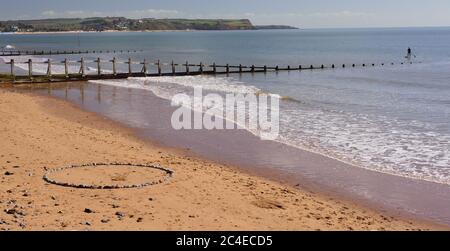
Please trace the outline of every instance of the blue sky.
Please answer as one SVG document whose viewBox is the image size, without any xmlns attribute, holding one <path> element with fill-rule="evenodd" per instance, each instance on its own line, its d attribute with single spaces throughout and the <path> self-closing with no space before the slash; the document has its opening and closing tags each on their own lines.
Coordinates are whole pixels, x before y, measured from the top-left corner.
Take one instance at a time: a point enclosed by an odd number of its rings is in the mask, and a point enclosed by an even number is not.
<svg viewBox="0 0 450 251">
<path fill-rule="evenodd" d="M 306 28 L 357 27 L 400 27 L 423 26 L 450 26 L 450 0 L 430 0 L 426 1 L 414 0 L 281 0 L 167 0 L 57 0 L 0 0 L 0 20 L 49 18 L 64 17 L 113 16 L 124 16 L 132 18 L 152 17 L 159 18 L 249 18 L 256 24 L 283 24 Z"/>
</svg>

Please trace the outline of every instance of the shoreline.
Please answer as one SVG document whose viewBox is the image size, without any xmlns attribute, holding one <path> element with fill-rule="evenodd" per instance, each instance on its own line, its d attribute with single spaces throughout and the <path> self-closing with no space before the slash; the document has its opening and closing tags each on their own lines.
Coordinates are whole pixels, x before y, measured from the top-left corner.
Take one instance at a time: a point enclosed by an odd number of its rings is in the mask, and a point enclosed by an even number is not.
<svg viewBox="0 0 450 251">
<path fill-rule="evenodd" d="M 173 222 L 167 216 L 139 223 L 128 221 L 127 229 L 177 230 L 181 229 L 198 230 L 215 230 L 220 229 L 233 230 L 350 230 L 384 230 L 431 229 L 447 229 L 449 228 L 426 221 L 391 216 L 387 213 L 380 213 L 353 203 L 315 193 L 249 174 L 237 167 L 222 164 L 186 155 L 186 151 L 162 146 L 157 143 L 137 138 L 132 129 L 124 127 L 118 123 L 90 112 L 83 111 L 74 104 L 52 98 L 31 94 L 19 94 L 0 90 L 0 95 L 4 101 L 0 104 L 0 110 L 10 116 L 17 114 L 23 123 L 29 119 L 24 117 L 31 112 L 38 113 L 44 119 L 33 121 L 42 125 L 36 128 L 31 120 L 27 129 L 42 135 L 41 129 L 52 125 L 57 134 L 74 136 L 85 131 L 94 138 L 98 134 L 105 134 L 107 140 L 119 141 L 123 146 L 137 144 L 140 150 L 151 153 L 149 158 L 145 158 L 147 162 L 163 161 L 165 165 L 174 165 L 176 170 L 176 178 L 168 184 L 140 190 L 134 190 L 133 193 L 139 194 L 143 192 L 158 192 L 158 209 L 170 209 L 178 212 L 179 223 Z M 90 226 L 56 222 L 46 223 L 41 221 L 42 214 L 35 212 L 31 214 L 35 219 L 27 221 L 25 229 L 123 229 L 124 225 L 119 221 L 114 224 L 105 224 L 99 223 L 102 214 L 114 218 L 114 214 L 106 209 L 92 215 L 82 214 L 83 205 L 75 209 L 61 202 L 60 207 L 71 212 L 66 221 L 73 221 L 75 216 L 89 219 Z M 84 159 L 117 159 L 121 154 L 125 161 L 131 157 L 137 160 L 142 159 L 142 155 L 132 150 L 125 150 L 93 141 L 88 137 L 80 137 L 77 142 L 91 143 L 88 147 L 102 153 L 99 157 L 84 153 L 76 156 L 59 153 L 57 163 Z M 67 201 L 74 200 L 95 195 L 102 198 L 106 204 L 111 203 L 111 194 L 116 197 L 126 196 L 132 190 L 102 192 L 96 191 L 79 191 L 71 189 L 69 195 L 65 194 L 69 190 L 43 184 L 39 177 L 35 177 L 30 189 L 34 190 L 31 194 L 46 193 L 39 188 L 44 187 Z M 203 205 L 200 215 L 184 219 L 190 210 L 189 205 L 198 208 L 192 200 Z M 52 147 L 52 151 L 58 151 L 58 145 L 46 139 L 42 148 Z M 142 206 L 137 200 L 132 203 L 122 203 L 124 207 Z M 167 200 L 163 196 L 169 191 L 179 194 Z M 39 199 L 44 203 L 52 203 L 50 196 Z M 220 207 L 210 205 L 219 196 Z M 135 210 L 135 214 L 148 213 L 148 209 L 142 210 Z M 34 221 L 50 225 L 42 226 L 35 225 Z M 185 188 L 196 193 L 186 195 Z M 34 165 L 34 171 L 39 171 L 39 165 Z M 223 219 L 203 219 L 219 216 Z M 9 106 L 14 106 L 14 111 L 9 111 Z M 186 170 L 177 163 L 188 166 Z M 157 214 L 158 210 L 152 210 L 152 214 Z M 275 218 L 279 218 L 279 224 L 275 223 Z M 16 123 L 14 119 L 7 125 Z M 199 179 L 197 183 L 189 179 Z M 183 189 L 178 188 L 175 184 L 181 185 Z M 192 172 L 201 174 L 192 176 Z M 3 182 L 0 186 L 9 186 Z M 50 111 L 43 109 L 50 106 Z M 46 120 L 54 122 L 49 125 Z M 6 129 L 5 135 L 10 137 Z M 36 158 L 44 157 L 37 154 Z M 6 195 L 13 196 L 16 192 Z M 121 135 L 116 139 L 115 134 Z M 34 119 L 40 116 L 33 115 Z M 58 128 L 60 124 L 65 126 Z M 32 148 L 27 151 L 33 152 Z"/>
</svg>

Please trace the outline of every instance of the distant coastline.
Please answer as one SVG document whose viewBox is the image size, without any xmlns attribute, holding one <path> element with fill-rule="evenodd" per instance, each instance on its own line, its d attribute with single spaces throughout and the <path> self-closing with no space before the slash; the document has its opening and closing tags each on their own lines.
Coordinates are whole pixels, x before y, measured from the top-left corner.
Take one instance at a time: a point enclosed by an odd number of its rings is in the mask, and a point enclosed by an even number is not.
<svg viewBox="0 0 450 251">
<path fill-rule="evenodd" d="M 226 30 L 255 30 L 278 29 L 297 29 L 296 27 L 281 25 L 253 25 L 251 21 L 247 19 L 156 19 L 152 18 L 136 19 L 130 19 L 122 17 L 94 17 L 90 18 L 70 18 L 31 20 L 22 20 L 0 21 L 0 32 L 20 34 L 53 33 L 68 33 L 91 32 L 140 32 L 169 31 Z"/>
</svg>

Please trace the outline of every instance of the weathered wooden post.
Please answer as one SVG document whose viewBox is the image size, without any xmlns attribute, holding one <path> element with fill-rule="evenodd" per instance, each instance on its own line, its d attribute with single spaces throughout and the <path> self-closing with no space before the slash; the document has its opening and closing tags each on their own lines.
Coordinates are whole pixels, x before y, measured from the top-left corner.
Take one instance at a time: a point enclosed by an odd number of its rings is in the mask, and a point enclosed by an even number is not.
<svg viewBox="0 0 450 251">
<path fill-rule="evenodd" d="M 346 65 L 344 64 L 343 63 L 342 68 L 346 68 Z"/>
<path fill-rule="evenodd" d="M 313 70 L 314 68 L 313 64 L 312 66 L 311 64 L 310 69 Z"/>
<path fill-rule="evenodd" d="M 143 71 L 144 75 L 147 75 L 148 69 L 147 68 L 147 64 L 148 64 L 145 58 L 142 64 L 143 64 L 142 73 Z"/>
<path fill-rule="evenodd" d="M 239 73 L 242 73 L 243 72 L 243 68 L 241 63 L 239 66 Z"/>
<path fill-rule="evenodd" d="M 335 65 L 333 63 L 332 66 L 333 70 L 335 67 Z"/>
<path fill-rule="evenodd" d="M 213 64 L 213 71 L 215 75 L 217 73 L 217 69 L 215 61 Z"/>
<path fill-rule="evenodd" d="M 255 66 L 253 64 L 251 67 L 251 72 L 254 73 L 255 71 Z"/>
<path fill-rule="evenodd" d="M 131 58 L 129 58 L 127 63 L 128 65 L 128 73 L 131 77 L 132 73 L 132 62 Z"/>
<path fill-rule="evenodd" d="M 279 70 L 279 68 L 278 64 L 275 68 L 276 72 L 280 71 Z"/>
<path fill-rule="evenodd" d="M 98 57 L 96 61 L 97 63 L 97 73 L 99 77 L 101 74 L 101 59 L 99 58 Z"/>
<path fill-rule="evenodd" d="M 79 72 L 83 78 L 85 75 L 85 69 L 84 62 L 84 58 L 81 58 L 80 63 L 80 70 Z"/>
<path fill-rule="evenodd" d="M 264 71 L 266 74 L 267 70 L 267 65 L 264 65 Z"/>
<path fill-rule="evenodd" d="M 65 78 L 68 79 L 69 77 L 69 75 L 68 62 L 67 58 L 65 58 L 64 63 L 65 74 Z"/>
<path fill-rule="evenodd" d="M 229 74 L 230 70 L 229 64 L 226 64 L 226 73 Z"/>
<path fill-rule="evenodd" d="M 288 65 L 287 68 L 288 71 L 292 70 L 291 69 L 290 65 Z"/>
<path fill-rule="evenodd" d="M 200 74 L 203 74 L 203 64 L 201 61 L 199 65 L 199 70 Z"/>
<path fill-rule="evenodd" d="M 321 68 L 322 69 L 324 69 L 324 65 L 322 63 Z"/>
<path fill-rule="evenodd" d="M 48 64 L 47 75 L 50 79 L 52 75 L 52 64 L 51 59 L 48 59 L 47 64 Z"/>
<path fill-rule="evenodd" d="M 33 67 L 32 63 L 32 59 L 28 59 L 28 73 L 30 81 L 34 80 L 33 79 L 32 68 Z"/>
<path fill-rule="evenodd" d="M 299 70 L 302 70 L 302 65 L 299 65 Z"/>
<path fill-rule="evenodd" d="M 158 71 L 158 75 L 161 76 L 162 74 L 161 63 L 159 59 L 158 59 L 157 63 Z"/>
<path fill-rule="evenodd" d="M 116 64 L 116 57 L 113 57 L 112 63 L 113 75 L 116 76 L 117 75 Z"/>
<path fill-rule="evenodd" d="M 10 73 L 13 78 L 14 76 L 14 66 L 15 62 L 14 59 L 10 59 Z"/>
<path fill-rule="evenodd" d="M 172 59 L 171 65 L 172 71 L 172 75 L 175 76 L 176 74 L 176 70 L 175 65 L 173 60 Z"/>
<path fill-rule="evenodd" d="M 185 65 L 186 67 L 186 74 L 189 74 L 189 64 L 187 60 Z"/>
</svg>

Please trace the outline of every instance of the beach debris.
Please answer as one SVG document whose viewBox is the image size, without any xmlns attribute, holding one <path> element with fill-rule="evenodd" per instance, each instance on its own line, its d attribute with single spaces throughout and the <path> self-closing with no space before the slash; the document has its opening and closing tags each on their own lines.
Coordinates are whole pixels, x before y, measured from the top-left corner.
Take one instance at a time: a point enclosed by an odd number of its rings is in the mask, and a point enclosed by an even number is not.
<svg viewBox="0 0 450 251">
<path fill-rule="evenodd" d="M 126 214 L 122 212 L 116 212 L 115 215 L 119 218 L 117 219 L 122 220 L 124 217 L 125 219 Z"/>
<path fill-rule="evenodd" d="M 155 185 L 161 184 L 167 181 L 173 177 L 174 171 L 163 167 L 159 165 L 136 164 L 130 163 L 120 163 L 117 162 L 113 163 L 94 163 L 78 165 L 74 165 L 62 168 L 50 170 L 46 172 L 43 178 L 47 183 L 60 186 L 66 187 L 70 187 L 82 189 L 101 189 L 106 190 L 117 189 L 121 189 L 142 188 Z M 62 182 L 50 178 L 51 174 L 71 169 L 92 167 L 90 168 L 103 167 L 105 166 L 128 166 L 144 168 L 155 169 L 163 172 L 166 174 L 164 178 L 157 180 L 144 183 L 136 184 L 128 184 L 122 185 L 116 184 L 106 185 L 84 184 L 78 184 L 74 183 Z"/>
<path fill-rule="evenodd" d="M 7 171 L 3 174 L 6 176 L 10 176 L 15 174 L 14 173 Z"/>
<path fill-rule="evenodd" d="M 85 208 L 84 211 L 84 213 L 90 214 L 95 212 L 94 211 L 88 208 Z"/>
<path fill-rule="evenodd" d="M 110 219 L 105 219 L 107 218 L 103 219 L 102 218 L 101 223 L 104 223 L 105 224 L 110 222 Z"/>
<path fill-rule="evenodd" d="M 136 222 L 139 223 L 143 222 L 143 218 L 141 217 L 139 217 Z"/>
</svg>

